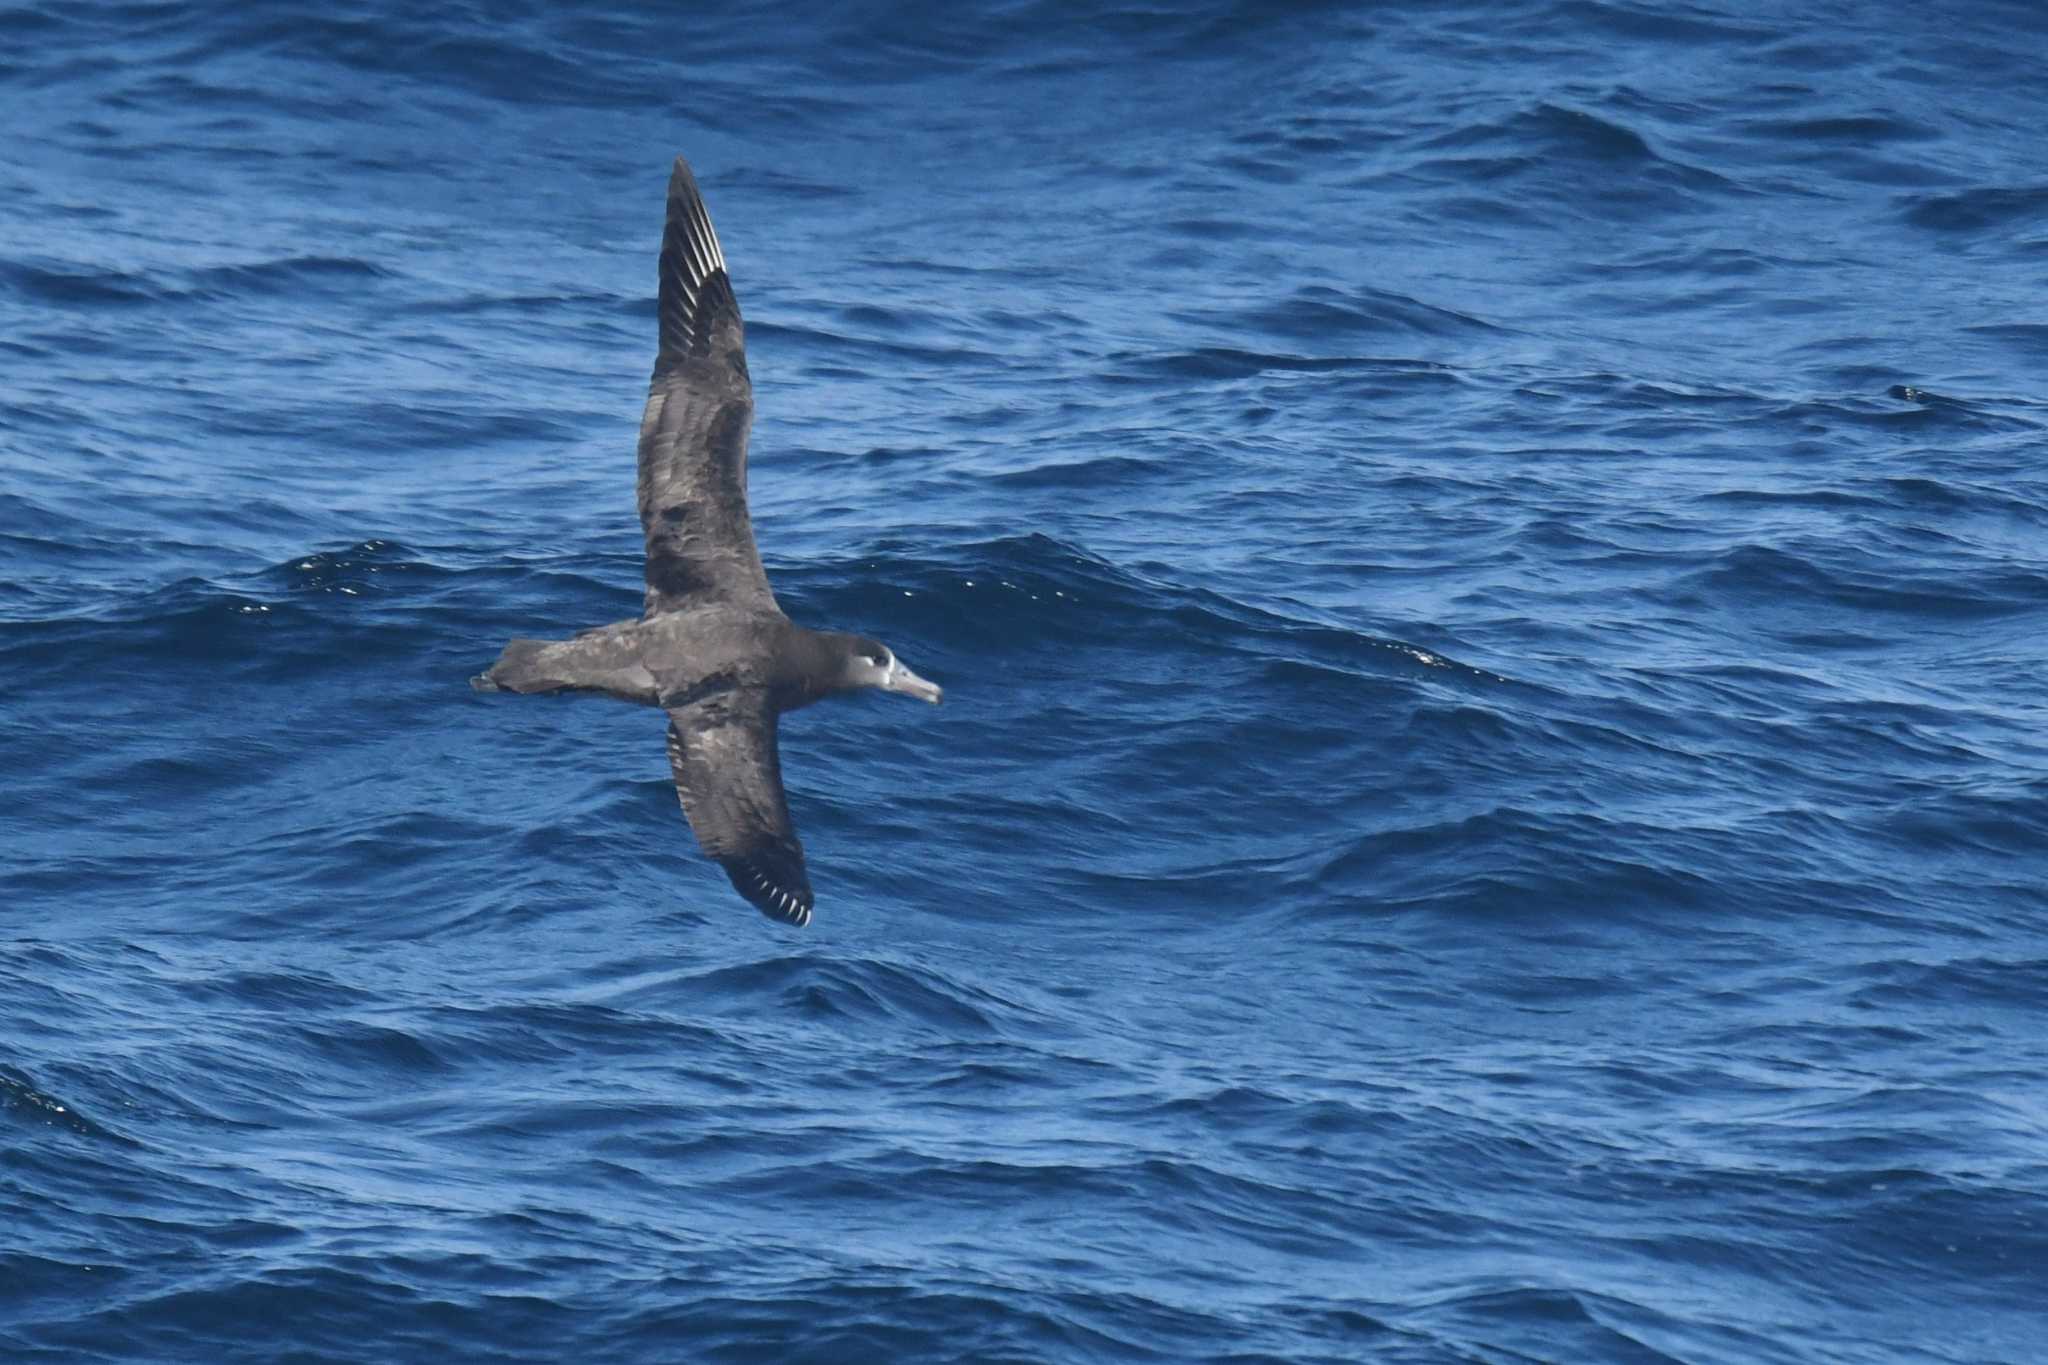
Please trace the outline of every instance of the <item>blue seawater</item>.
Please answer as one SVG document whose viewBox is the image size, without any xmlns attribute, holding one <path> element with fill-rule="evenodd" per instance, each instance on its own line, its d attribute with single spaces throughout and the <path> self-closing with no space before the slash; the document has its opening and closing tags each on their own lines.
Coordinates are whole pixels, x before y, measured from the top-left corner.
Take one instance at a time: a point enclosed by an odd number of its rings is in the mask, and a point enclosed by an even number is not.
<svg viewBox="0 0 2048 1365">
<path fill-rule="evenodd" d="M 626 5 L 0 2 L 0 1357 L 11 1362 L 730 1361 L 2041 1362 L 2048 1344 L 2048 12 L 2032 2 L 1255 4 Z M 764 921 L 696 851 L 669 784 L 659 715 L 602 701 L 476 697 L 465 683 L 513 635 L 560 635 L 638 611 L 641 564 L 631 496 L 666 172 L 678 152 L 698 167 L 750 322 L 758 539 L 791 616 L 876 634 L 948 689 L 941 710 L 870 696 L 793 716 L 782 749 L 821 902 L 808 933 Z"/>
</svg>

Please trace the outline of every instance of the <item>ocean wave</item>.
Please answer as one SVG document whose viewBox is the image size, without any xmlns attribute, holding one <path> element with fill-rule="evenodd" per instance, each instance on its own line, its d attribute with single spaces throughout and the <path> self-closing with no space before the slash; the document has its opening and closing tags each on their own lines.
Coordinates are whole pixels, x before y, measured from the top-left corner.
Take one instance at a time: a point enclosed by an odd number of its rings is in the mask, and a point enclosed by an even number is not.
<svg viewBox="0 0 2048 1365">
<path fill-rule="evenodd" d="M 1985 186 L 1948 194 L 1919 196 L 1911 202 L 1904 215 L 1911 225 L 1938 232 L 1969 234 L 2037 222 L 2048 205 L 2048 186 Z"/>
<path fill-rule="evenodd" d="M 504 9 L 260 7 L 0 7 L 9 155 L 0 159 L 0 829 L 0 1128 L 7 1133 L 0 1357 L 40 1360 L 1304 1360 L 2022 1361 L 2039 1354 L 2041 860 L 2047 839 L 2038 311 L 2024 288 L 2042 259 L 2031 8 L 1874 6 L 1803 21 L 1611 0 L 1377 8 L 1324 4 Z M 848 697 L 786 716 L 779 752 L 820 909 L 801 935 L 761 921 L 695 846 L 649 708 L 477 696 L 466 683 L 512 636 L 559 636 L 642 609 L 632 447 L 653 344 L 661 181 L 680 152 L 704 183 L 748 322 L 753 524 L 792 619 L 875 634 L 947 688 L 943 708 Z"/>
<path fill-rule="evenodd" d="M 135 1145 L 132 1140 L 109 1129 L 78 1111 L 75 1107 L 37 1088 L 26 1075 L 11 1067 L 0 1065 L 0 1113 L 23 1125 L 39 1124 L 64 1130 L 86 1138 Z"/>
<path fill-rule="evenodd" d="M 359 287 L 360 281 L 390 276 L 391 271 L 372 262 L 348 257 L 298 256 L 256 262 L 151 272 L 60 265 L 40 266 L 18 261 L 0 261 L 0 281 L 26 299 L 61 307 L 101 305 L 178 304 L 273 296 L 300 296 L 325 288 Z"/>
<path fill-rule="evenodd" d="M 765 1009 L 810 1019 L 869 1025 L 910 1023 L 950 1038 L 1001 1036 L 1015 1026 L 1004 1022 L 1030 1018 L 1015 1002 L 998 999 L 979 989 L 954 982 L 932 969 L 875 960 L 825 962 L 810 958 L 782 957 L 722 968 L 689 979 L 687 987 L 723 1008 L 740 1008 L 752 1012 Z"/>
</svg>

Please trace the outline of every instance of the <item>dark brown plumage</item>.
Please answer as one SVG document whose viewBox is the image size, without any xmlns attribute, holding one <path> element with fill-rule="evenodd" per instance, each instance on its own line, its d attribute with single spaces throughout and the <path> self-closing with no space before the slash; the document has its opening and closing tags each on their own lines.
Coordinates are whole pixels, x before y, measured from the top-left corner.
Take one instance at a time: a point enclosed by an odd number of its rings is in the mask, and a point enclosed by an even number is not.
<svg viewBox="0 0 2048 1365">
<path fill-rule="evenodd" d="M 643 617 L 554 642 L 515 639 L 492 668 L 472 681 L 479 690 L 519 692 L 592 691 L 668 710 L 670 764 L 683 809 L 705 854 L 719 862 L 740 894 L 773 919 L 807 925 L 814 905 L 803 852 L 789 816 L 777 749 L 778 715 L 840 691 L 873 686 L 937 703 L 941 690 L 901 665 L 886 647 L 858 635 L 810 631 L 790 622 L 776 603 L 756 548 L 746 501 L 746 460 L 753 405 L 742 321 L 722 252 L 689 166 L 679 157 L 670 180 L 659 273 L 659 344 L 639 441 L 638 506 L 646 541 L 646 590 Z"/>
</svg>

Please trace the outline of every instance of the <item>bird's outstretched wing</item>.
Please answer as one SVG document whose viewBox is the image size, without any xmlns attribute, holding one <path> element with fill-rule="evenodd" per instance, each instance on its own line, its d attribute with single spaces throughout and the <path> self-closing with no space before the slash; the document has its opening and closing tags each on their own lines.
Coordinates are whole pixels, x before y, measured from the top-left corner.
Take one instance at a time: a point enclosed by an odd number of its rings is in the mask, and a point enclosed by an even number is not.
<svg viewBox="0 0 2048 1365">
<path fill-rule="evenodd" d="M 770 918 L 801 927 L 809 923 L 814 901 L 802 849 L 791 822 L 779 767 L 776 712 L 764 690 L 743 688 L 720 692 L 669 712 L 668 752 L 682 807 L 704 853 L 722 865 L 738 892 Z"/>
<path fill-rule="evenodd" d="M 751 385 L 745 360 L 743 324 L 719 244 L 688 164 L 678 157 L 669 183 L 666 224 L 659 264 L 659 348 L 641 428 L 638 458 L 638 508 L 646 539 L 646 614 L 652 616 L 706 601 L 775 605 L 753 537 L 746 499 L 747 442 L 752 413 Z"/>
</svg>

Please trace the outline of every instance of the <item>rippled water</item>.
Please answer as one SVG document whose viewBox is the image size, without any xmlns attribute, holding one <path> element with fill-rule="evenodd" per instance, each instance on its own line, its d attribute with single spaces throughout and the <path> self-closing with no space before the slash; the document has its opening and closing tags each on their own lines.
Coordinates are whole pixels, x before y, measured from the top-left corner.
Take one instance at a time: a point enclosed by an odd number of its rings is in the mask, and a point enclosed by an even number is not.
<svg viewBox="0 0 2048 1365">
<path fill-rule="evenodd" d="M 2048 856 L 2047 100 L 2042 11 L 2027 4 L 1253 6 L 1170 7 L 648 7 L 0 5 L 0 1251 L 0 1353 L 10 1360 L 864 1360 L 2030 1362 L 2048 1358 Z M 476 698 L 464 683 L 510 636 L 562 634 L 639 609 L 632 447 L 651 354 L 662 184 L 679 151 L 698 167 L 750 322 L 756 527 L 783 603 L 798 620 L 872 632 L 947 688 L 944 708 L 841 700 L 790 719 L 782 750 L 820 907 L 802 934 L 763 921 L 695 851 L 669 784 L 659 715 L 596 701 Z"/>
</svg>

